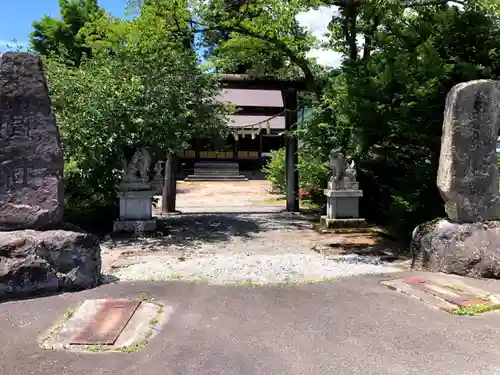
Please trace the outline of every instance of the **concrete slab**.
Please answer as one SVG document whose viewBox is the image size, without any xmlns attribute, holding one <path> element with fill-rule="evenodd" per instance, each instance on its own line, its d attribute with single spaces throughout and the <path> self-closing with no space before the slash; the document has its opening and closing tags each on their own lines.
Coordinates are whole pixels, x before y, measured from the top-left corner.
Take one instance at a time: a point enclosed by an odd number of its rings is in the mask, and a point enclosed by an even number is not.
<svg viewBox="0 0 500 375">
<path fill-rule="evenodd" d="M 119 316 L 112 310 L 106 309 L 106 305 L 111 303 L 108 299 L 96 299 L 94 300 L 86 300 L 73 308 L 67 309 L 62 318 L 56 323 L 43 335 L 39 339 L 40 346 L 45 349 L 60 350 L 75 352 L 95 353 L 112 351 L 117 352 L 128 352 L 142 349 L 155 334 L 157 334 L 170 315 L 172 309 L 159 302 L 131 301 L 121 304 L 125 307 Z M 122 299 L 113 301 L 127 301 Z M 105 315 L 108 311 L 109 316 Z"/>
<path fill-rule="evenodd" d="M 392 289 L 403 293 L 422 301 L 431 307 L 446 311 L 451 312 L 458 308 L 470 307 L 478 305 L 483 305 L 494 306 L 499 303 L 500 297 L 482 289 L 469 285 L 471 280 L 467 278 L 462 278 L 455 276 L 443 274 L 433 274 L 429 273 L 416 277 L 409 277 L 391 280 L 382 282 L 382 284 Z"/>
</svg>

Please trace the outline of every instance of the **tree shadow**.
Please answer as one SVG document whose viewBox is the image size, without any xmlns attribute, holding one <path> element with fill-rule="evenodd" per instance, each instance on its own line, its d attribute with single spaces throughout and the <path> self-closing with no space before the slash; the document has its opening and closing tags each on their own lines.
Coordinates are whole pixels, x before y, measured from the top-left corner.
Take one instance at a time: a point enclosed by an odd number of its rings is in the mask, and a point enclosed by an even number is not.
<svg viewBox="0 0 500 375">
<path fill-rule="evenodd" d="M 345 241 L 332 243 L 328 243 L 320 249 L 314 249 L 317 251 L 322 253 L 327 256 L 332 255 L 354 255 L 372 257 L 376 257 L 385 262 L 392 262 L 411 259 L 411 255 L 408 246 L 380 235 L 376 234 L 359 234 L 357 240 L 350 241 L 349 238 Z M 345 234 L 342 236 L 350 236 Z"/>
<path fill-rule="evenodd" d="M 138 236 L 124 234 L 111 236 L 113 247 L 122 247 L 133 246 L 137 248 L 150 251 L 163 250 L 167 247 L 171 246 L 188 247 L 200 242 L 208 243 L 227 242 L 232 237 L 250 238 L 259 233 L 274 230 L 292 230 L 311 229 L 311 224 L 307 219 L 286 214 L 275 213 L 271 215 L 267 213 L 218 213 L 214 214 L 208 213 L 193 213 L 157 219 L 157 233 Z"/>
</svg>

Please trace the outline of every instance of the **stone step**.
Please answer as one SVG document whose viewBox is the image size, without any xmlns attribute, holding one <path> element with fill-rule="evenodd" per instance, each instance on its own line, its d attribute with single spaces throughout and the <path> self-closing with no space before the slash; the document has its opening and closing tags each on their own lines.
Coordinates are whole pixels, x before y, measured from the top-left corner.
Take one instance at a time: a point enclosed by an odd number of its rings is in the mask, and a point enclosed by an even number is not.
<svg viewBox="0 0 500 375">
<path fill-rule="evenodd" d="M 193 174 L 196 175 L 240 175 L 239 170 L 199 170 L 195 169 Z"/>
<path fill-rule="evenodd" d="M 200 168 L 207 169 L 205 168 L 222 169 L 239 169 L 239 165 L 238 163 L 210 162 L 200 162 L 194 164 L 194 168 Z"/>
<path fill-rule="evenodd" d="M 243 175 L 222 176 L 206 175 L 188 175 L 190 176 L 186 177 L 184 181 L 248 181 L 248 179 Z"/>
</svg>

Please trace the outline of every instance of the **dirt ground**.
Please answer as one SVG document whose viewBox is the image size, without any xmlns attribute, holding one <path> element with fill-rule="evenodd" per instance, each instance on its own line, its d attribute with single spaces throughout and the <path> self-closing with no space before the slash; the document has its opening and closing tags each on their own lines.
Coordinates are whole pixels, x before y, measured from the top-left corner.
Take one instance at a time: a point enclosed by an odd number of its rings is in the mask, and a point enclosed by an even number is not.
<svg viewBox="0 0 500 375">
<path fill-rule="evenodd" d="M 404 245 L 394 243 L 375 233 L 357 233 L 345 234 L 319 233 L 313 229 L 315 217 L 284 213 L 285 202 L 281 197 L 270 193 L 270 184 L 266 181 L 253 180 L 242 182 L 178 182 L 177 209 L 184 214 L 158 218 L 158 233 L 144 238 L 115 238 L 102 244 L 103 254 L 103 268 L 107 274 L 120 268 L 142 263 L 152 265 L 161 263 L 176 264 L 191 259 L 201 259 L 205 257 L 220 257 L 224 254 L 265 256 L 266 255 L 294 255 L 316 256 L 322 259 L 334 258 L 339 255 L 352 254 L 385 258 L 389 261 L 401 261 L 400 255 L 404 254 L 406 249 Z M 160 217 L 160 212 L 157 207 L 153 212 Z"/>
<path fill-rule="evenodd" d="M 281 197 L 275 194 L 270 193 L 271 187 L 270 182 L 263 180 L 251 180 L 247 181 L 211 181 L 195 182 L 177 181 L 177 197 L 176 205 L 178 210 L 184 213 L 205 211 L 206 212 L 235 211 L 241 211 L 248 212 L 253 210 L 260 210 L 265 207 L 275 211 L 281 210 L 285 208 L 285 200 Z M 160 200 L 153 214 L 159 215 L 161 204 L 161 197 L 156 197 Z"/>
</svg>

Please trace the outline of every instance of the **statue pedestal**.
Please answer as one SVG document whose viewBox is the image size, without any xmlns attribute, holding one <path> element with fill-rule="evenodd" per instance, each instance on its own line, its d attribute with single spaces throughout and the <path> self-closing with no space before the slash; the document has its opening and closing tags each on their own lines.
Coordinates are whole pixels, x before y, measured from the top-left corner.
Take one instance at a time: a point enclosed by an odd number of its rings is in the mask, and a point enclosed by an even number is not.
<svg viewBox="0 0 500 375">
<path fill-rule="evenodd" d="M 324 193 L 327 198 L 327 215 L 321 217 L 321 226 L 327 228 L 362 228 L 366 227 L 365 219 L 359 218 L 359 198 L 363 196 L 363 192 L 359 189 L 353 190 L 339 190 L 325 189 Z M 344 184 L 350 184 L 357 187 L 357 182 L 341 182 Z M 339 184 L 334 182 L 329 182 L 329 188 L 334 184 Z"/>
<path fill-rule="evenodd" d="M 152 215 L 152 199 L 155 193 L 149 184 L 149 190 L 137 190 L 123 191 L 118 194 L 120 201 L 120 209 L 119 220 L 114 222 L 114 232 L 150 232 L 156 230 L 156 221 Z"/>
</svg>

